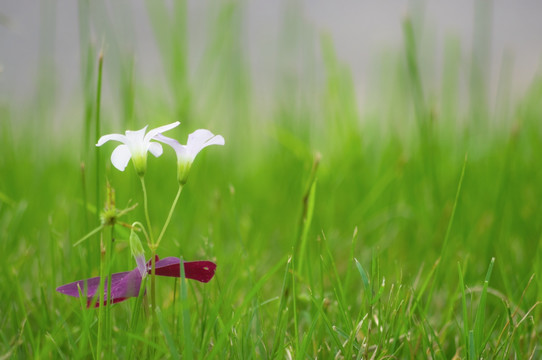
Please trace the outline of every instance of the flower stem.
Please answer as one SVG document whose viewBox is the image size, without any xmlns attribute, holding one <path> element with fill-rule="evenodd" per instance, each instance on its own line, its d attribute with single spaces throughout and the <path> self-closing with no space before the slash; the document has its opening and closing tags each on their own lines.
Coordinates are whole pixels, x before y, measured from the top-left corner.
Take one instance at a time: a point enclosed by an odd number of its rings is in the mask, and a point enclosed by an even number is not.
<svg viewBox="0 0 542 360">
<path fill-rule="evenodd" d="M 152 254 L 151 261 L 151 272 L 150 276 L 151 288 L 150 294 L 151 300 L 151 310 L 150 325 L 151 333 L 150 338 L 151 336 L 151 342 L 156 342 L 158 335 L 156 331 L 157 326 L 156 303 L 156 289 L 155 285 L 156 273 L 156 247 L 152 246 L 151 249 Z M 151 349 L 151 358 L 154 354 L 154 349 Z"/>
<path fill-rule="evenodd" d="M 136 231 L 138 227 L 141 230 L 144 235 L 148 245 L 150 242 L 149 236 L 144 226 L 138 221 L 137 221 L 132 224 L 132 225 Z"/>
<path fill-rule="evenodd" d="M 112 273 L 112 253 L 114 234 L 114 225 L 112 225 L 111 230 L 110 237 L 106 239 L 105 251 L 106 251 L 105 257 L 106 261 L 105 265 L 107 277 L 107 290 L 106 315 L 106 337 L 108 346 L 106 350 L 111 349 L 112 339 L 112 320 L 111 313 L 112 295 L 111 291 Z M 100 307 L 102 307 L 104 303 L 100 302 Z"/>
<path fill-rule="evenodd" d="M 159 236 L 156 243 L 157 248 L 170 222 L 175 208 L 183 188 L 183 186 L 179 185 L 178 191 L 170 209 L 168 216 L 166 220 Z"/>
<path fill-rule="evenodd" d="M 152 249 L 151 268 L 151 303 L 152 315 L 154 319 L 154 311 L 156 307 L 156 299 L 155 284 L 156 264 L 156 252 L 155 248 Z"/>
<path fill-rule="evenodd" d="M 148 200 L 145 182 L 143 176 L 140 176 L 144 200 L 144 208 L 148 231 L 149 236 L 148 241 L 148 245 L 151 251 L 151 274 L 150 278 L 151 286 L 150 292 L 151 304 L 151 336 L 154 340 L 155 336 L 155 332 L 154 332 L 156 321 L 156 316 L 155 312 L 156 306 L 156 294 L 155 285 L 156 261 L 155 259 L 157 246 L 154 242 L 154 238 L 149 215 L 148 206 Z"/>
<path fill-rule="evenodd" d="M 140 175 L 140 179 L 143 193 L 144 203 L 144 210 L 147 224 L 150 241 L 148 244 L 151 249 L 155 248 L 153 233 L 150 220 L 148 208 L 148 200 L 146 187 L 144 179 L 144 177 Z M 154 255 L 154 249 L 153 251 L 153 257 Z"/>
<path fill-rule="evenodd" d="M 131 317 L 129 329 L 135 333 L 138 326 L 139 315 L 145 292 L 145 276 L 143 278 L 140 285 L 139 294 L 132 308 L 132 312 Z M 134 351 L 133 342 L 134 338 L 129 336 L 127 350 L 128 348 L 128 355 L 127 359 L 133 358 L 133 349 Z"/>
<path fill-rule="evenodd" d="M 95 305 L 94 301 L 98 301 L 98 304 L 103 301 L 105 295 L 104 292 L 104 288 L 105 280 L 104 282 L 105 266 L 103 244 L 103 234 L 100 238 L 100 276 L 99 291 L 98 298 L 93 300 L 91 306 Z M 103 335 L 104 319 L 104 307 L 99 305 L 98 312 L 98 327 L 97 344 L 97 348 L 96 355 L 97 353 L 97 358 L 101 358 L 103 345 L 102 341 L 104 337 Z"/>
<path fill-rule="evenodd" d="M 91 306 L 98 304 L 98 329 L 97 350 L 98 358 L 101 357 L 102 350 L 105 346 L 106 350 L 111 347 L 112 335 L 112 324 L 111 319 L 110 306 L 106 306 L 112 304 L 111 291 L 111 274 L 112 244 L 114 233 L 114 228 L 112 225 L 111 230 L 111 237 L 104 239 L 103 232 L 102 232 L 100 244 L 100 273 L 99 294 L 97 299 L 95 299 Z"/>
</svg>

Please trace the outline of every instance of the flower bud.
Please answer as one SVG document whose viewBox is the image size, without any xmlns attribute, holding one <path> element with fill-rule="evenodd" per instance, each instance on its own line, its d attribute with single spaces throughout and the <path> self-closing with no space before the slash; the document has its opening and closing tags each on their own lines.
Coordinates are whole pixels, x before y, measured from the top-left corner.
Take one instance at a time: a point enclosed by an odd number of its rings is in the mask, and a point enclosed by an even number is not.
<svg viewBox="0 0 542 360">
<path fill-rule="evenodd" d="M 141 242 L 138 236 L 133 227 L 130 234 L 130 244 L 131 252 L 134 257 L 139 271 L 142 277 L 145 277 L 147 273 L 146 263 L 145 259 L 144 250 Z"/>
<path fill-rule="evenodd" d="M 189 174 L 192 163 L 191 161 L 187 161 L 181 158 L 178 162 L 178 181 L 180 185 L 185 185 L 187 181 L 188 175 Z"/>
</svg>

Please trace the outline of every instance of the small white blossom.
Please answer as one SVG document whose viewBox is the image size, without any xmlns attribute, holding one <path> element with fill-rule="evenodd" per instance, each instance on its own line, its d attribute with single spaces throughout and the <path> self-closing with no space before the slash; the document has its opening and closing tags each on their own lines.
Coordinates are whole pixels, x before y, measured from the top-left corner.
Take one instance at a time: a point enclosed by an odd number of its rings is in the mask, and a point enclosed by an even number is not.
<svg viewBox="0 0 542 360">
<path fill-rule="evenodd" d="M 125 135 L 119 134 L 110 134 L 102 136 L 98 141 L 97 146 L 101 146 L 108 141 L 113 140 L 123 143 L 116 147 L 112 153 L 111 158 L 112 163 L 119 171 L 124 171 L 130 159 L 132 159 L 134 165 L 137 173 L 141 176 L 146 172 L 147 151 L 151 152 L 156 157 L 160 157 L 163 151 L 161 144 L 151 141 L 154 137 L 179 125 L 179 121 L 150 130 L 145 134 L 147 126 L 139 130 L 135 131 L 126 130 Z"/>
<path fill-rule="evenodd" d="M 178 180 L 181 185 L 185 185 L 190 168 L 197 154 L 204 148 L 211 145 L 224 145 L 226 140 L 220 135 L 214 135 L 211 131 L 204 129 L 199 129 L 188 136 L 187 144 L 185 145 L 180 144 L 177 140 L 167 137 L 161 134 L 156 135 L 154 139 L 162 142 L 172 147 L 175 151 L 177 155 L 178 169 Z"/>
</svg>

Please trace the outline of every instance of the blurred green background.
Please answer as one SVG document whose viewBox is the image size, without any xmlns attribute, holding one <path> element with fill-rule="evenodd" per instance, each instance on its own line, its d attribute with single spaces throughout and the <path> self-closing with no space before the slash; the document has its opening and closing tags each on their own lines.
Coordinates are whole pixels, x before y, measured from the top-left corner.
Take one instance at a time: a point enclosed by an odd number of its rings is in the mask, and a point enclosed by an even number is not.
<svg viewBox="0 0 542 360">
<path fill-rule="evenodd" d="M 425 344 L 417 350 L 439 348 L 444 359 L 467 347 L 461 324 L 476 317 L 481 285 L 492 257 L 496 258 L 483 333 L 487 345 L 476 353 L 496 357 L 505 338 L 517 357 L 540 354 L 540 309 L 526 312 L 542 298 L 540 275 L 540 255 L 542 176 L 538 163 L 541 152 L 542 82 L 538 70 L 541 47 L 538 3 L 509 4 L 503 1 L 445 3 L 401 2 L 393 6 L 363 2 L 326 3 L 294 1 L 126 2 L 44 0 L 26 3 L 8 1 L 0 9 L 2 60 L 0 111 L 0 249 L 4 259 L 1 282 L 1 355 L 34 356 L 89 356 L 78 339 L 81 330 L 78 303 L 53 291 L 61 284 L 97 275 L 99 264 L 98 239 L 90 239 L 78 248 L 71 245 L 99 224 L 95 205 L 103 206 L 106 179 L 116 191 L 117 208 L 142 202 L 138 179 L 131 166 L 122 174 L 108 162 L 113 145 L 95 149 L 98 136 L 180 121 L 182 125 L 167 134 L 185 143 L 188 133 L 203 127 L 225 137 L 227 146 L 206 148 L 198 157 L 158 255 L 213 260 L 218 266 L 216 278 L 206 287 L 191 285 L 192 295 L 210 303 L 208 312 L 195 310 L 191 328 L 203 335 L 194 342 L 204 358 L 209 341 L 217 346 L 211 355 L 273 357 L 292 351 L 298 356 L 334 356 L 341 347 L 334 329 L 349 329 L 357 335 L 349 338 L 353 353 L 366 340 L 380 356 L 417 354 L 389 341 L 410 334 L 408 342 Z M 176 190 L 174 155 L 168 148 L 160 159 L 149 158 L 148 183 L 152 219 L 157 232 L 165 219 Z M 384 310 L 403 300 L 398 323 L 389 331 L 362 327 L 362 334 L 380 333 L 371 338 L 353 331 L 366 313 L 374 313 L 354 258 L 366 269 L 373 288 L 386 279 Z M 118 231 L 113 272 L 133 269 L 125 230 Z M 101 51 L 104 59 L 99 129 L 96 133 L 98 60 Z M 461 314 L 459 262 L 470 297 L 468 315 Z M 129 305 L 117 305 L 116 325 L 122 329 L 130 311 Z M 122 219 L 129 223 L 144 219 L 142 205 Z M 167 309 L 171 290 L 162 286 L 162 306 Z M 327 314 L 317 309 L 319 301 L 331 301 Z M 531 316 L 510 333 L 520 314 Z M 123 354 L 123 338 L 119 335 L 115 353 Z M 315 339 L 306 341 L 297 335 L 307 332 Z M 299 318 L 290 311 L 298 305 Z M 285 257 L 295 262 L 287 268 Z"/>
</svg>

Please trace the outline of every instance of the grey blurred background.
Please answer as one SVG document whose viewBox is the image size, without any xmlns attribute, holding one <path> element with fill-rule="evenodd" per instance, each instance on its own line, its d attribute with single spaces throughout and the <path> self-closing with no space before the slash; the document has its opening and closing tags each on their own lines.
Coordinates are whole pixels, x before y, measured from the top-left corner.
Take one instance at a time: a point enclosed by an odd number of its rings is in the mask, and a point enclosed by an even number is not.
<svg viewBox="0 0 542 360">
<path fill-rule="evenodd" d="M 402 21 L 408 12 L 423 25 L 425 52 L 436 59 L 436 64 L 442 63 L 443 45 L 448 38 L 458 38 L 461 50 L 461 56 L 468 60 L 475 44 L 474 28 L 476 7 L 480 6 L 488 10 L 487 23 L 483 25 L 488 33 L 490 41 L 487 45 L 489 57 L 489 89 L 494 88 L 505 58 L 511 71 L 511 95 L 521 95 L 540 68 L 542 45 L 542 0 L 510 1 L 506 0 L 484 1 L 460 0 L 453 1 L 439 0 L 425 2 L 400 0 L 396 1 L 373 1 L 351 0 L 329 1 L 318 0 L 292 1 L 247 0 L 243 2 L 242 21 L 242 44 L 246 51 L 255 91 L 264 98 L 273 80 L 276 60 L 280 58 L 281 28 L 289 21 L 317 34 L 328 33 L 333 40 L 338 57 L 351 68 L 359 102 L 365 102 L 374 80 L 371 75 L 378 67 L 379 57 L 387 51 L 400 52 L 403 45 Z M 80 42 L 78 22 L 78 0 L 1 0 L 0 5 L 0 101 L 15 104 L 28 100 L 35 90 L 40 58 L 50 58 L 57 84 L 59 106 L 78 105 L 81 79 Z M 140 83 L 162 84 L 164 73 L 144 0 L 116 0 L 104 2 L 108 21 L 116 23 L 123 47 L 134 54 L 136 81 Z M 189 0 L 188 7 L 189 70 L 195 69 L 202 56 L 214 9 L 221 1 L 205 1 Z M 107 55 L 111 47 L 98 25 L 101 19 L 95 19 L 92 31 L 94 44 L 103 43 Z M 44 38 L 41 34 L 47 31 L 55 33 L 54 38 Z"/>
</svg>

